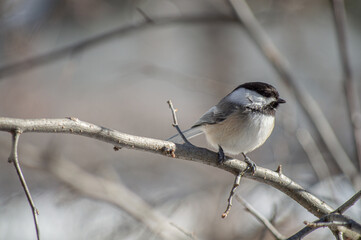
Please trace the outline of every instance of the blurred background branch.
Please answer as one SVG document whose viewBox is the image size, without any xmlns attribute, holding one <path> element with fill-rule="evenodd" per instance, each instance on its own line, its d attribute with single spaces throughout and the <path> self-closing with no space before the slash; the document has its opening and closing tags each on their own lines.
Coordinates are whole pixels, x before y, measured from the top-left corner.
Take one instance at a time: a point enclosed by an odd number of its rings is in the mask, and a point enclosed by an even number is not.
<svg viewBox="0 0 361 240">
<path fill-rule="evenodd" d="M 220 15 L 209 15 L 201 16 L 198 15 L 194 16 L 167 17 L 156 19 L 141 21 L 131 24 L 128 26 L 122 26 L 108 32 L 102 33 L 96 36 L 91 37 L 65 47 L 37 56 L 33 56 L 21 61 L 9 64 L 4 66 L 0 66 L 0 79 L 32 69 L 33 68 L 48 64 L 59 59 L 70 56 L 76 56 L 89 48 L 94 47 L 98 44 L 101 44 L 115 37 L 120 37 L 136 31 L 146 30 L 147 28 L 167 25 L 186 24 L 206 24 L 223 23 L 228 24 L 232 22 L 236 22 L 236 19 L 228 16 Z"/>
<path fill-rule="evenodd" d="M 346 33 L 346 15 L 345 11 L 344 0 L 330 0 L 333 10 L 333 15 L 334 19 L 339 51 L 342 70 L 342 79 L 344 87 L 345 95 L 347 102 L 347 108 L 351 125 L 353 128 L 353 135 L 356 152 L 359 167 L 361 170 L 361 117 L 360 100 L 358 95 L 357 86 L 353 77 L 350 63 L 348 51 L 348 47 Z"/>
<path fill-rule="evenodd" d="M 314 127 L 320 136 L 340 168 L 349 178 L 353 180 L 357 189 L 361 184 L 360 179 L 357 178 L 358 172 L 342 146 L 324 114 L 318 104 L 310 94 L 306 91 L 303 88 L 293 77 L 290 70 L 288 62 L 286 60 L 273 43 L 256 19 L 245 0 L 230 0 L 242 23 L 249 33 L 252 38 L 266 58 L 272 65 L 280 76 L 280 78 L 293 94 L 303 109 L 305 114 L 313 124 Z"/>
</svg>

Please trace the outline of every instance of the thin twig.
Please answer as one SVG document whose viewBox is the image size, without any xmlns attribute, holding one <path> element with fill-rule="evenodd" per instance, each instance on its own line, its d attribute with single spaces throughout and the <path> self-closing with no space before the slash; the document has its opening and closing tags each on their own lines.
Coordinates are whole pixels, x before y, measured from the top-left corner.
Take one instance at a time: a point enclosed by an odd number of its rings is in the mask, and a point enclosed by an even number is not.
<svg viewBox="0 0 361 240">
<path fill-rule="evenodd" d="M 176 113 L 177 109 L 174 108 L 172 103 L 171 100 L 168 100 L 167 102 L 169 106 L 169 107 L 171 110 L 173 119 L 173 123 L 172 126 L 176 128 L 177 131 L 180 135 L 185 143 L 188 144 L 192 145 L 184 135 L 182 131 L 180 130 L 177 119 Z"/>
<path fill-rule="evenodd" d="M 349 208 L 357 201 L 360 199 L 361 195 L 361 190 L 354 195 L 348 200 L 338 208 L 333 212 L 335 213 L 343 214 L 341 213 L 343 213 Z"/>
<path fill-rule="evenodd" d="M 329 214 L 327 214 L 315 221 L 310 223 L 305 221 L 306 227 L 305 227 L 286 240 L 297 240 L 302 238 L 309 234 L 316 229 L 322 227 L 335 227 L 342 226 L 349 229 L 353 231 L 361 234 L 361 225 L 353 220 L 343 215 L 340 214 L 350 207 L 359 199 L 361 195 L 361 191 L 360 191 L 354 195 L 337 209 Z M 339 232 L 344 232 L 338 230 L 338 238 L 339 236 Z M 339 238 L 342 239 L 344 238 Z"/>
<path fill-rule="evenodd" d="M 235 195 L 236 200 L 241 203 L 248 212 L 249 212 L 260 222 L 269 230 L 276 239 L 286 239 L 286 237 L 277 230 L 270 221 L 266 218 L 260 213 L 251 205 L 244 199 L 238 195 Z"/>
<path fill-rule="evenodd" d="M 230 211 L 232 206 L 232 202 L 233 196 L 236 190 L 240 184 L 241 179 L 244 174 L 245 171 L 242 171 L 242 172 L 236 175 L 232 189 L 231 189 L 229 197 L 227 203 L 227 207 L 225 211 L 222 215 L 222 218 L 226 218 L 228 215 Z"/>
<path fill-rule="evenodd" d="M 349 178 L 353 179 L 358 173 L 354 165 L 337 138 L 333 130 L 318 104 L 307 91 L 304 90 L 292 76 L 289 65 L 285 57 L 280 52 L 269 37 L 255 17 L 245 0 L 230 0 L 232 6 L 237 14 L 243 25 L 266 58 L 271 64 L 279 75 L 284 84 L 293 92 L 295 96 L 306 116 L 310 119 L 321 138 L 326 145 L 328 150 L 332 155 L 339 167 L 345 174 Z"/>
<path fill-rule="evenodd" d="M 21 131 L 16 129 L 12 133 L 12 146 L 10 155 L 8 159 L 8 163 L 13 163 L 22 186 L 30 206 L 32 210 L 33 218 L 35 226 L 36 234 L 38 240 L 40 240 L 40 233 L 38 221 L 38 215 L 39 213 L 37 209 L 31 196 L 30 192 L 23 174 L 20 165 L 18 158 L 18 145 L 19 137 L 21 133 Z"/>
<path fill-rule="evenodd" d="M 346 226 L 350 223 L 346 222 L 339 221 L 327 222 L 309 222 L 305 221 L 304 224 L 312 228 L 319 228 L 335 226 Z"/>
<path fill-rule="evenodd" d="M 336 231 L 338 235 L 338 232 L 343 232 L 346 230 L 344 229 L 349 229 L 354 232 L 361 234 L 361 225 L 349 218 L 345 216 L 338 214 L 331 213 L 311 223 L 307 222 L 304 222 L 307 226 L 302 229 L 298 232 L 287 239 L 288 240 L 298 240 L 303 238 L 315 230 L 322 227 L 327 227 L 334 228 L 335 230 L 336 227 L 343 228 L 342 231 Z"/>
<path fill-rule="evenodd" d="M 342 75 L 344 87 L 345 96 L 347 101 L 347 108 L 351 125 L 353 128 L 353 132 L 354 143 L 360 170 L 361 168 L 361 114 L 360 101 L 358 93 L 357 88 L 352 72 L 348 54 L 348 48 L 346 34 L 346 14 L 344 2 L 343 0 L 330 0 L 331 5 L 332 5 L 334 21 L 335 25 L 341 64 L 342 66 Z"/>
<path fill-rule="evenodd" d="M 154 22 L 152 18 L 151 18 L 139 7 L 136 8 L 136 9 L 142 16 L 146 21 L 147 22 Z"/>
</svg>

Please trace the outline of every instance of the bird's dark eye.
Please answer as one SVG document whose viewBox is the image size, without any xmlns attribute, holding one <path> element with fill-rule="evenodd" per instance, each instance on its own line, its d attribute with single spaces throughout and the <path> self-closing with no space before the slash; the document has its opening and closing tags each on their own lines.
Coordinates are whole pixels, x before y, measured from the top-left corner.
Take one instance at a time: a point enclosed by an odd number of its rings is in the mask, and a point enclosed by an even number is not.
<svg viewBox="0 0 361 240">
<path fill-rule="evenodd" d="M 277 101 L 274 101 L 270 103 L 270 106 L 273 108 L 277 108 L 279 104 Z"/>
</svg>

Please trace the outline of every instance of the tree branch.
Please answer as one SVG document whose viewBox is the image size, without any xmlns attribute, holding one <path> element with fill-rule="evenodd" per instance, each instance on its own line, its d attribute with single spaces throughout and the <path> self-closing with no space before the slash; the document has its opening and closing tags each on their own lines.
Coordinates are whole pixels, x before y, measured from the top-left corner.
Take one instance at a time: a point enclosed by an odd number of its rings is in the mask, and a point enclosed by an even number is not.
<svg viewBox="0 0 361 240">
<path fill-rule="evenodd" d="M 40 233 L 38 221 L 38 215 L 39 213 L 37 209 L 31 196 L 30 192 L 23 174 L 20 165 L 18 158 L 18 145 L 19 137 L 22 132 L 22 131 L 16 128 L 11 131 L 12 135 L 12 146 L 10 155 L 8 159 L 8 163 L 13 163 L 22 186 L 30 206 L 32 210 L 32 213 L 35 226 L 36 235 L 38 240 L 40 240 Z"/>
<path fill-rule="evenodd" d="M 155 139 L 131 135 L 93 124 L 81 121 L 77 118 L 57 119 L 26 119 L 0 118 L 0 131 L 12 132 L 18 130 L 24 133 L 28 132 L 45 133 L 62 133 L 73 134 L 88 137 L 112 144 L 116 147 L 141 150 L 180 159 L 188 160 L 213 166 L 231 173 L 235 175 L 247 169 L 248 165 L 243 161 L 235 159 L 229 159 L 221 165 L 217 164 L 218 154 L 205 148 L 200 148 L 186 144 L 175 144 L 171 142 Z M 321 217 L 334 211 L 332 208 L 324 202 L 281 173 L 260 167 L 258 167 L 253 175 L 246 172 L 243 176 L 267 184 L 278 189 L 293 199 L 306 209 L 317 217 Z M 351 233 L 347 234 L 356 240 L 360 235 Z"/>
<path fill-rule="evenodd" d="M 28 132 L 45 133 L 64 133 L 85 136 L 109 143 L 118 147 L 123 148 L 136 149 L 159 154 L 206 164 L 228 171 L 235 175 L 246 169 L 248 165 L 243 161 L 235 159 L 228 160 L 222 165 L 217 165 L 217 153 L 204 148 L 199 148 L 191 145 L 183 144 L 175 144 L 171 142 L 126 134 L 121 132 L 82 121 L 75 118 L 63 119 L 26 119 L 0 118 L 0 131 L 4 131 L 11 132 L 18 128 L 24 133 Z M 300 186 L 284 175 L 261 167 L 253 175 L 245 173 L 244 177 L 250 178 L 272 186 L 283 192 L 298 202 L 309 211 L 316 216 L 320 217 L 333 211 L 331 207 L 308 192 Z M 165 150 L 170 149 L 175 155 L 169 153 L 171 152 Z"/>
</svg>

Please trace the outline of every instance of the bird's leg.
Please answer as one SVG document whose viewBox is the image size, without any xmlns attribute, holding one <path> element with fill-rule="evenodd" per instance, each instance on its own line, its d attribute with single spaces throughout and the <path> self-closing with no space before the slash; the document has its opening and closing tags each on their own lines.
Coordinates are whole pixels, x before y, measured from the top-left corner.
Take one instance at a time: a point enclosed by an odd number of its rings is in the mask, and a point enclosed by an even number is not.
<svg viewBox="0 0 361 240">
<path fill-rule="evenodd" d="M 255 174 L 256 168 L 257 167 L 255 163 L 247 156 L 242 152 L 243 157 L 244 155 L 244 160 L 248 165 L 247 169 L 246 170 L 246 171 L 250 171 L 252 174 L 253 175 Z"/>
<path fill-rule="evenodd" d="M 218 164 L 222 164 L 225 160 L 225 155 L 223 150 L 221 146 L 219 144 L 218 147 L 219 145 L 218 158 Z"/>
</svg>

